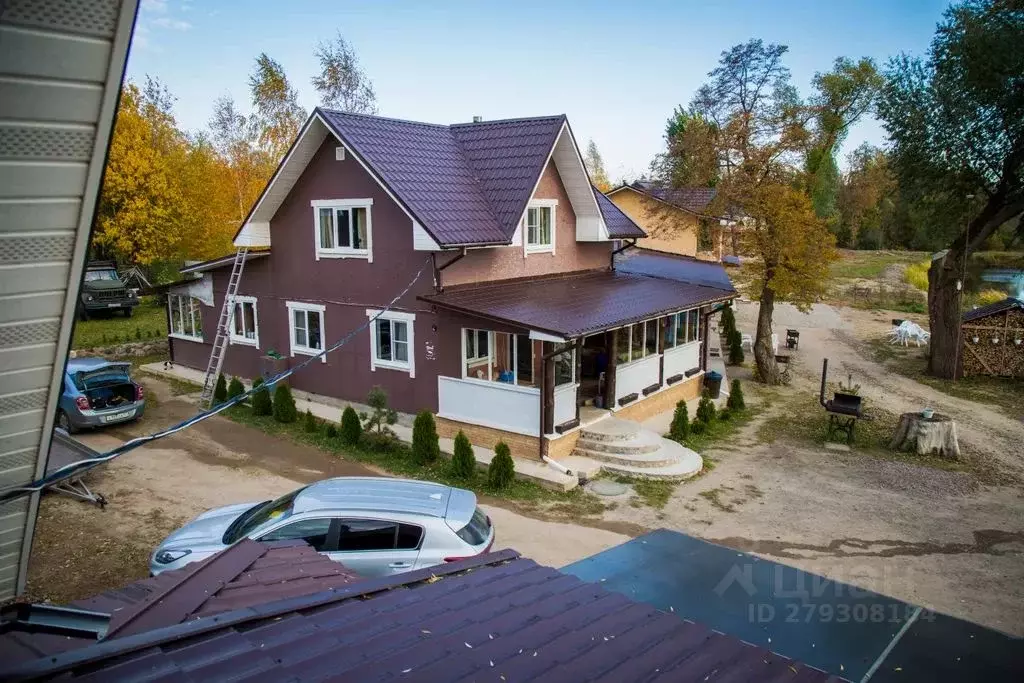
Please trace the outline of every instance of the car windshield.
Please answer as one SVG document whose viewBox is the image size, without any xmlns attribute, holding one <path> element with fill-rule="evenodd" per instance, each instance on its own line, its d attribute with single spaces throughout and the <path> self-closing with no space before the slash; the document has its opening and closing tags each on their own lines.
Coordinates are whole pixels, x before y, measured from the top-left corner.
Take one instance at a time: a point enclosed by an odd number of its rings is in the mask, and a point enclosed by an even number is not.
<svg viewBox="0 0 1024 683">
<path fill-rule="evenodd" d="M 224 535 L 223 540 L 224 544 L 231 544 L 249 535 L 264 525 L 285 518 L 291 514 L 294 500 L 303 489 L 300 488 L 277 499 L 257 504 L 242 514 L 229 526 Z"/>
<path fill-rule="evenodd" d="M 85 281 L 98 281 L 102 280 L 107 281 L 117 281 L 120 279 L 115 269 L 105 269 L 103 270 L 90 270 L 85 272 Z"/>
</svg>

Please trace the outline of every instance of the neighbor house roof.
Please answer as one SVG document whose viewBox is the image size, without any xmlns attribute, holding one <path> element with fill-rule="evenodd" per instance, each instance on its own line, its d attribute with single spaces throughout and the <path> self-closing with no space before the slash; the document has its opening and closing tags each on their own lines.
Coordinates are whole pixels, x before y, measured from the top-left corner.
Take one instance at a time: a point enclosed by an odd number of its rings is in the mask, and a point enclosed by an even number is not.
<svg viewBox="0 0 1024 683">
<path fill-rule="evenodd" d="M 964 323 L 983 318 L 1009 310 L 1017 309 L 1024 310 L 1024 301 L 1012 297 L 1008 297 L 1001 301 L 974 309 L 966 312 L 961 316 Z"/>
<path fill-rule="evenodd" d="M 17 677 L 87 677 L 92 680 L 239 680 L 463 681 L 631 681 L 642 680 L 815 681 L 838 680 L 818 670 L 627 597 L 520 557 L 515 551 L 507 550 L 408 573 L 364 580 L 326 592 L 262 605 L 110 640 L 65 654 L 34 661 L 8 672 Z"/>
<path fill-rule="evenodd" d="M 691 213 L 703 216 L 718 217 L 709 213 L 708 208 L 717 195 L 717 189 L 705 187 L 684 187 L 676 188 L 666 187 L 647 181 L 637 181 L 614 188 L 608 192 L 609 196 L 624 190 L 631 190 L 648 196 L 675 207 Z M 740 216 L 742 212 L 736 207 L 731 207 L 728 214 Z"/>
<path fill-rule="evenodd" d="M 570 276 L 489 283 L 484 285 L 453 288 L 441 293 L 421 296 L 423 300 L 443 308 L 558 336 L 567 339 L 610 329 L 704 304 L 734 298 L 735 292 L 673 279 L 612 270 L 574 274 Z"/>
<path fill-rule="evenodd" d="M 360 579 L 356 574 L 302 542 L 280 542 L 269 544 L 243 540 L 211 558 L 95 596 L 71 603 L 71 607 L 111 614 L 106 639 L 122 638 L 224 612 L 257 606 L 271 601 L 307 595 L 341 587 Z M 93 638 L 7 630 L 0 633 L 0 661 L 8 666 L 85 647 L 96 642 Z"/>
</svg>

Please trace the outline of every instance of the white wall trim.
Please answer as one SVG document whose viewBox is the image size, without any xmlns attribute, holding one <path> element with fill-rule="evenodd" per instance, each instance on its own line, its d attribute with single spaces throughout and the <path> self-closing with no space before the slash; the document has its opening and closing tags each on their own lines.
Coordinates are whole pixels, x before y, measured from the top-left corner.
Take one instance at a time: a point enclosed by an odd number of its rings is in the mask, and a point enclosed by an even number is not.
<svg viewBox="0 0 1024 683">
<path fill-rule="evenodd" d="M 289 343 L 291 357 L 298 355 L 315 356 L 322 353 L 327 345 L 327 338 L 325 326 L 325 305 L 305 302 L 291 301 L 286 301 L 286 307 L 288 311 Z M 320 329 L 320 337 L 321 349 L 316 349 L 308 346 L 296 345 L 295 338 L 294 311 L 303 311 L 309 313 L 317 313 L 319 317 Z M 326 363 L 326 353 L 320 356 L 321 362 Z M 307 341 L 308 339 L 308 318 L 307 320 Z"/>
<path fill-rule="evenodd" d="M 531 330 L 529 333 L 529 337 L 531 340 L 544 341 L 559 343 L 564 343 L 568 340 L 559 336 L 535 330 Z"/>
<path fill-rule="evenodd" d="M 344 208 L 368 206 L 373 206 L 373 198 L 342 198 L 340 199 L 329 199 L 311 200 L 310 205 L 314 208 Z"/>
<path fill-rule="evenodd" d="M 416 352 L 415 339 L 415 314 L 402 311 L 384 311 L 380 309 L 365 309 L 365 313 L 370 320 L 370 368 L 373 373 L 379 368 L 408 372 L 410 378 L 415 378 L 415 356 Z M 408 335 L 407 343 L 408 349 L 408 362 L 382 360 L 377 358 L 378 320 L 384 320 L 405 322 Z"/>
</svg>

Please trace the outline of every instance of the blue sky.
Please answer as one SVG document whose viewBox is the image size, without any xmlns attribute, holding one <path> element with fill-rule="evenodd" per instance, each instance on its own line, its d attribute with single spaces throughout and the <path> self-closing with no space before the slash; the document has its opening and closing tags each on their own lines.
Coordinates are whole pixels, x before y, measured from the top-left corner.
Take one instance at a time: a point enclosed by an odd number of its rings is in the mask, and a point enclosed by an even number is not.
<svg viewBox="0 0 1024 683">
<path fill-rule="evenodd" d="M 664 122 L 677 104 L 687 104 L 725 49 L 754 37 L 790 46 L 786 62 L 801 93 L 807 95 L 814 72 L 827 70 L 836 56 L 873 57 L 880 63 L 899 52 L 924 53 L 947 1 L 943 0 L 759 0 L 617 2 L 570 0 L 495 2 L 384 0 L 143 0 L 127 73 L 140 81 L 147 73 L 163 80 L 177 98 L 176 113 L 181 124 L 190 129 L 204 128 L 215 98 L 226 93 L 248 108 L 247 78 L 256 55 L 263 50 L 282 64 L 308 110 L 317 104 L 310 78 L 315 72 L 314 45 L 340 31 L 355 48 L 376 89 L 381 115 L 439 123 L 469 121 L 474 114 L 491 119 L 566 113 L 581 145 L 594 138 L 613 180 L 638 177 L 662 147 Z M 883 143 L 884 130 L 870 119 L 852 129 L 841 155 L 865 141 Z"/>
</svg>

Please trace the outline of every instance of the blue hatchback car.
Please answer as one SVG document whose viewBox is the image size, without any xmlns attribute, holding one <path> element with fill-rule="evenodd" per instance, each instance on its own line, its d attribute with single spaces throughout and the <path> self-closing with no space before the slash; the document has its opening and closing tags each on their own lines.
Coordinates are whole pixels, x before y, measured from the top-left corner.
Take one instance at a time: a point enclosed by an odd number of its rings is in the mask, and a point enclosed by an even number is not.
<svg viewBox="0 0 1024 683">
<path fill-rule="evenodd" d="M 71 434 L 86 428 L 93 428 L 137 419 L 142 416 L 145 405 L 143 387 L 132 381 L 129 375 L 130 364 L 125 362 L 114 362 L 99 358 L 80 358 L 69 360 L 65 372 L 63 392 L 60 398 L 56 425 Z"/>
</svg>

